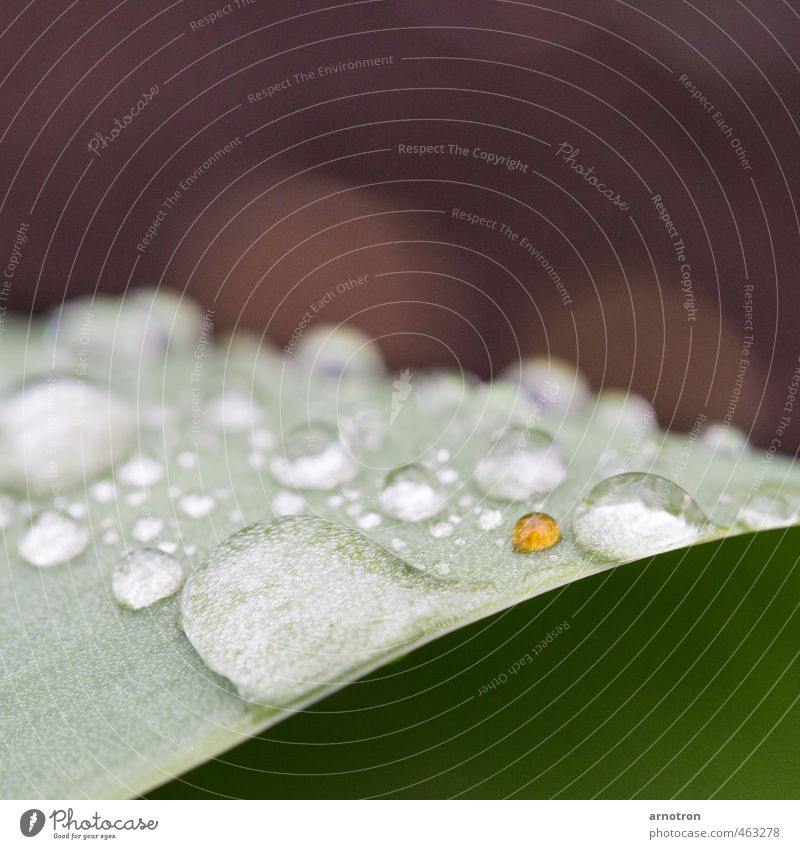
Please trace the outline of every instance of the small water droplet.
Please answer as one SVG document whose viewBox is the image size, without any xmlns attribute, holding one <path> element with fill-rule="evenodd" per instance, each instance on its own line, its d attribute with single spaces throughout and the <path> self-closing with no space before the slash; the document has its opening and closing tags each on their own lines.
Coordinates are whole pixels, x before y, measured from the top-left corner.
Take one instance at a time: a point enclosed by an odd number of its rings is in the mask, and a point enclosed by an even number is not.
<svg viewBox="0 0 800 849">
<path fill-rule="evenodd" d="M 65 562 L 79 555 L 88 545 L 91 536 L 87 530 L 72 520 L 54 511 L 45 511 L 38 516 L 19 542 L 19 552 L 26 561 L 38 567 L 51 567 Z"/>
<path fill-rule="evenodd" d="M 519 552 L 527 553 L 541 551 L 548 549 L 560 542 L 562 537 L 560 527 L 557 521 L 550 515 L 542 512 L 533 512 L 524 515 L 516 522 L 512 534 L 512 541 L 515 549 Z"/>
<path fill-rule="evenodd" d="M 441 470 L 437 473 L 437 477 L 440 482 L 446 485 L 454 483 L 459 479 L 459 474 L 454 468 L 446 468 Z"/>
<path fill-rule="evenodd" d="M 178 464 L 181 468 L 188 469 L 195 467 L 197 464 L 197 455 L 192 451 L 184 451 L 178 454 L 177 459 Z"/>
<path fill-rule="evenodd" d="M 306 506 L 304 498 L 296 493 L 280 490 L 271 500 L 271 506 L 273 511 L 276 516 L 285 516 L 298 515 L 304 511 Z"/>
<path fill-rule="evenodd" d="M 434 372 L 421 376 L 417 384 L 416 400 L 419 407 L 424 410 L 428 410 L 443 414 L 454 414 L 472 404 L 475 398 L 477 388 L 481 386 L 481 381 L 475 376 L 466 372 L 459 373 L 453 372 Z"/>
<path fill-rule="evenodd" d="M 434 565 L 434 571 L 438 574 L 444 576 L 450 574 L 452 570 L 450 565 L 444 562 L 440 562 Z"/>
<path fill-rule="evenodd" d="M 285 486 L 308 490 L 331 490 L 355 477 L 359 469 L 339 440 L 336 431 L 324 424 L 313 424 L 295 431 L 285 438 L 283 456 L 275 457 L 270 464 L 271 472 L 278 482 Z"/>
<path fill-rule="evenodd" d="M 399 538 L 393 538 L 391 543 L 392 547 L 395 551 L 399 551 L 403 550 L 407 547 L 407 543 L 403 540 Z"/>
<path fill-rule="evenodd" d="M 486 531 L 490 531 L 496 529 L 502 524 L 503 516 L 499 510 L 489 509 L 483 509 L 478 515 L 477 520 L 477 524 L 480 529 Z"/>
<path fill-rule="evenodd" d="M 507 431 L 498 439 L 488 455 L 478 465 L 475 475 L 476 483 L 486 495 L 503 500 L 513 501 L 527 498 L 534 494 L 549 492 L 561 483 L 565 475 L 565 469 L 559 451 L 548 435 L 539 430 L 521 427 L 516 427 Z"/>
<path fill-rule="evenodd" d="M 443 538 L 451 536 L 453 532 L 453 526 L 447 522 L 439 522 L 434 524 L 430 528 L 430 534 L 435 538 Z"/>
<path fill-rule="evenodd" d="M 208 407 L 211 421 L 226 432 L 233 433 L 242 433 L 253 428 L 256 412 L 250 397 L 237 390 L 231 390 L 210 401 Z"/>
<path fill-rule="evenodd" d="M 182 586 L 185 578 L 183 567 L 169 552 L 155 549 L 137 549 L 124 553 L 120 563 L 113 573 L 111 581 L 113 594 L 120 605 L 136 610 L 140 610 L 172 595 Z"/>
<path fill-rule="evenodd" d="M 136 521 L 131 532 L 132 537 L 140 542 L 146 543 L 152 541 L 158 537 L 164 527 L 164 521 L 155 517 L 142 517 Z"/>
<path fill-rule="evenodd" d="M 749 530 L 763 530 L 788 527 L 797 523 L 800 518 L 800 494 L 789 485 L 763 485 L 758 492 L 750 495 L 740 510 L 737 519 L 739 525 Z"/>
<path fill-rule="evenodd" d="M 110 467 L 115 457 L 129 450 L 134 431 L 134 419 L 128 406 L 107 391 L 85 381 L 69 378 L 54 378 L 26 385 L 10 396 L 0 406 L 0 484 L 36 493 L 59 492 L 84 483 Z"/>
<path fill-rule="evenodd" d="M 516 382 L 520 384 L 535 412 L 546 413 L 552 411 L 563 415 L 569 410 L 575 410 L 583 406 L 590 396 L 590 390 L 585 380 L 572 364 L 557 358 L 534 357 L 511 365 L 504 370 L 503 375 L 506 380 Z"/>
<path fill-rule="evenodd" d="M 365 529 L 371 529 L 377 527 L 381 524 L 382 520 L 381 516 L 374 512 L 369 512 L 358 518 L 357 523 L 360 528 Z"/>
<path fill-rule="evenodd" d="M 112 482 L 108 481 L 100 481 L 90 487 L 90 493 L 97 502 L 103 504 L 111 502 L 116 496 L 116 488 Z"/>
<path fill-rule="evenodd" d="M 732 457 L 737 456 L 746 451 L 748 444 L 748 439 L 745 433 L 733 426 L 725 426 L 721 424 L 710 424 L 704 430 L 701 437 L 701 443 L 720 456 Z"/>
<path fill-rule="evenodd" d="M 385 445 L 391 429 L 389 409 L 383 410 L 372 407 L 366 407 L 353 414 L 342 419 L 340 425 L 340 431 L 342 442 L 349 453 L 359 462 L 369 464 L 375 460 L 381 460 L 380 456 L 375 456 Z"/>
<path fill-rule="evenodd" d="M 382 356 L 378 347 L 368 336 L 355 328 L 343 326 L 319 326 L 308 331 L 304 334 L 296 348 L 295 355 L 300 364 L 311 371 L 314 377 L 374 378 L 384 374 L 385 369 Z"/>
<path fill-rule="evenodd" d="M 585 497 L 576 511 L 573 527 L 577 541 L 585 550 L 610 560 L 632 560 L 695 542 L 708 534 L 710 527 L 707 519 L 700 508 L 684 490 L 669 480 L 655 475 L 634 472 L 617 475 L 598 483 Z"/>
<path fill-rule="evenodd" d="M 181 497 L 179 502 L 181 510 L 187 515 L 193 518 L 200 518 L 208 515 L 215 506 L 215 500 L 211 497 L 206 495 L 188 494 Z"/>
<path fill-rule="evenodd" d="M 430 473 L 421 466 L 411 465 L 394 470 L 387 477 L 379 497 L 382 509 L 388 515 L 404 521 L 416 522 L 430 518 L 443 510 L 446 504 L 446 496 L 432 483 Z"/>
<path fill-rule="evenodd" d="M 163 476 L 163 467 L 159 462 L 151 458 L 141 456 L 137 456 L 126 462 L 117 472 L 117 478 L 125 484 L 132 486 L 149 487 L 160 481 Z"/>
<path fill-rule="evenodd" d="M 657 424 L 657 419 L 652 405 L 644 398 L 635 394 L 618 390 L 604 390 L 598 394 L 591 421 L 592 425 L 617 432 L 643 434 L 655 428 Z"/>
</svg>

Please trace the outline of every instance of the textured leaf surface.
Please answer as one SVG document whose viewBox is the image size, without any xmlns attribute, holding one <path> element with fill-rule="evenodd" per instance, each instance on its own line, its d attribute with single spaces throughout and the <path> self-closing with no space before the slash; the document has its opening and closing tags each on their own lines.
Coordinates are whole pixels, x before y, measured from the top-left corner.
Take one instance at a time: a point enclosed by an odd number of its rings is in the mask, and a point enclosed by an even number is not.
<svg viewBox="0 0 800 849">
<path fill-rule="evenodd" d="M 2 341 L 6 410 L 17 386 L 55 377 L 92 381 L 113 404 L 87 411 L 101 417 L 127 410 L 129 431 L 111 444 L 114 466 L 98 474 L 93 442 L 74 445 L 91 474 L 76 482 L 74 457 L 62 461 L 49 489 L 12 476 L 4 485 L 9 497 L 0 590 L 2 671 L 0 729 L 3 750 L 2 797 L 104 797 L 140 794 L 419 644 L 527 598 L 617 564 L 579 547 L 571 523 L 584 497 L 597 483 L 619 472 L 655 472 L 684 488 L 708 518 L 702 539 L 795 522 L 799 481 L 789 462 L 703 430 L 688 437 L 658 431 L 646 403 L 621 396 L 586 397 L 579 381 L 556 368 L 537 378 L 537 367 L 487 387 L 449 376 L 383 376 L 374 352 L 349 335 L 305 340 L 304 347 L 282 358 L 247 337 L 211 345 L 194 310 L 160 300 L 75 306 L 48 330 L 10 328 Z M 508 502 L 476 485 L 476 471 L 505 432 L 514 427 L 541 429 L 553 436 L 564 462 L 565 478 L 554 490 Z M 124 552 L 145 545 L 169 551 L 191 574 L 182 599 L 177 595 L 138 611 L 124 609 L 112 598 L 111 576 Z M 354 474 L 326 490 L 296 492 L 273 468 L 312 421 L 339 432 L 354 455 Z M 87 547 L 64 563 L 40 569 L 19 554 L 30 523 L 42 510 L 57 511 L 90 535 Z M 407 522 L 386 515 L 381 498 L 387 475 L 411 462 L 425 469 L 447 505 L 425 521 Z M 549 550 L 521 555 L 511 547 L 511 531 L 520 514 L 543 509 L 561 523 L 564 541 Z M 242 562 L 236 543 L 219 543 L 252 523 L 264 523 L 288 513 L 300 515 L 258 532 L 282 540 L 280 557 L 274 548 L 252 552 L 245 583 L 235 579 Z M 249 612 L 251 626 L 269 617 L 247 655 L 230 664 L 241 647 L 224 629 L 215 636 L 205 625 L 225 608 L 235 619 L 238 603 Z M 209 609 L 200 617 L 188 602 L 201 596 Z M 346 540 L 337 563 L 329 551 L 337 539 Z M 208 665 L 185 636 L 187 617 L 195 617 L 188 630 Z M 653 540 L 647 554 L 675 546 Z M 325 657 L 325 627 L 335 650 Z M 74 411 L 59 409 L 51 414 L 62 420 Z"/>
</svg>

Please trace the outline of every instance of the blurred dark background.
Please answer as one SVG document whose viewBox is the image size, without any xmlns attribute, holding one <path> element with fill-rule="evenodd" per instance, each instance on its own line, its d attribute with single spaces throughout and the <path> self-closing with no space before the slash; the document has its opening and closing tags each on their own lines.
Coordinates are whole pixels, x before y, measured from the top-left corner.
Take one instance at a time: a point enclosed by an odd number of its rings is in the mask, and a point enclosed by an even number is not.
<svg viewBox="0 0 800 849">
<path fill-rule="evenodd" d="M 488 378 L 522 354 L 558 355 L 579 364 L 596 386 L 627 387 L 653 400 L 663 425 L 686 428 L 701 414 L 732 421 L 759 442 L 793 454 L 800 444 L 800 413 L 778 432 L 800 353 L 795 323 L 800 301 L 795 275 L 800 245 L 798 211 L 800 80 L 800 6 L 787 0 L 622 3 L 555 0 L 545 7 L 523 2 L 286 2 L 36 2 L 6 2 L 0 28 L 0 88 L 2 95 L 0 246 L 4 270 L 1 308 L 38 314 L 74 297 L 153 284 L 183 291 L 214 310 L 218 329 L 247 325 L 283 346 L 312 304 L 345 279 L 367 277 L 313 314 L 314 322 L 350 322 L 379 339 L 391 366 L 459 365 Z M 425 156 L 403 151 L 421 144 L 434 147 Z M 510 168 L 481 156 L 509 157 Z"/>
</svg>

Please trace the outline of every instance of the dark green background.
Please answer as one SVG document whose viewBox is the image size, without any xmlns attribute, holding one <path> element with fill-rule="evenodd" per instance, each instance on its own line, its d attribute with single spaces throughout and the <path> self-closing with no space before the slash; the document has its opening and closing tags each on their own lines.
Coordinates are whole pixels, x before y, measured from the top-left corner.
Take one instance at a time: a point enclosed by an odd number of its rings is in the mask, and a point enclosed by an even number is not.
<svg viewBox="0 0 800 849">
<path fill-rule="evenodd" d="M 800 529 L 735 538 L 621 567 L 546 594 L 434 642 L 150 794 L 150 798 L 239 797 L 494 797 L 789 798 L 799 796 L 800 674 L 798 651 L 800 588 Z M 478 697 L 480 686 L 498 676 L 566 618 L 572 626 L 504 685 Z"/>
</svg>

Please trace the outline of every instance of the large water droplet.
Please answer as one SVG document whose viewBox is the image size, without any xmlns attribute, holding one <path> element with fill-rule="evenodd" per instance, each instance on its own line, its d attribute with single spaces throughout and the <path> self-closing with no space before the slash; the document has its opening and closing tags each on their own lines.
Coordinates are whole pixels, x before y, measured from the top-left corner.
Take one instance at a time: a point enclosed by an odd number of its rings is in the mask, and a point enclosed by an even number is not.
<svg viewBox="0 0 800 849">
<path fill-rule="evenodd" d="M 439 513 L 446 505 L 446 495 L 437 485 L 431 472 L 418 465 L 409 465 L 392 471 L 387 477 L 379 497 L 381 507 L 387 515 L 406 521 L 415 522 L 427 519 Z"/>
<path fill-rule="evenodd" d="M 185 576 L 183 568 L 179 562 L 169 554 L 155 549 L 135 549 L 124 554 L 119 565 L 113 573 L 111 583 L 114 596 L 121 605 L 136 610 L 144 608 L 175 593 L 182 586 Z"/>
<path fill-rule="evenodd" d="M 686 492 L 668 479 L 654 475 L 634 472 L 617 475 L 598 483 L 582 501 L 575 513 L 573 528 L 577 541 L 582 548 L 605 559 L 622 561 L 638 559 L 662 551 L 691 544 L 706 536 L 711 529 L 707 518 L 700 508 Z"/>
<path fill-rule="evenodd" d="M 61 376 L 24 386 L 8 398 L 0 408 L 0 484 L 35 493 L 58 493 L 83 483 L 109 468 L 115 458 L 128 451 L 133 438 L 135 422 L 128 406 L 112 395 L 87 382 Z"/>
<path fill-rule="evenodd" d="M 19 552 L 26 561 L 38 567 L 50 567 L 63 563 L 80 554 L 88 545 L 91 536 L 86 529 L 67 517 L 54 511 L 45 511 L 38 516 L 19 542 Z"/>
<path fill-rule="evenodd" d="M 391 429 L 390 412 L 387 405 L 387 410 L 382 410 L 375 407 L 366 407 L 342 419 L 340 426 L 340 432 L 342 441 L 349 453 L 360 462 L 368 463 L 373 461 L 386 443 Z"/>
<path fill-rule="evenodd" d="M 420 633 L 420 622 L 435 618 L 432 610 L 439 581 L 413 569 L 354 530 L 310 517 L 294 517 L 250 526 L 223 541 L 188 579 L 181 597 L 182 625 L 189 640 L 210 669 L 230 679 L 244 698 L 284 708 L 313 692 L 318 695 L 369 669 L 384 653 L 401 653 L 408 642 Z"/>
<path fill-rule="evenodd" d="M 513 501 L 527 498 L 532 495 L 549 492 L 561 483 L 565 475 L 565 468 L 559 452 L 549 436 L 542 431 L 520 427 L 516 427 L 507 431 L 498 438 L 490 452 L 478 465 L 475 474 L 476 482 L 484 493 L 498 499 Z"/>
<path fill-rule="evenodd" d="M 737 519 L 737 523 L 748 530 L 763 530 L 786 527 L 796 524 L 800 518 L 800 492 L 789 485 L 770 485 L 762 485 L 759 491 L 750 495 L 740 510 Z"/>
<path fill-rule="evenodd" d="M 344 326 L 337 327 L 326 325 L 308 330 L 297 343 L 295 354 L 298 362 L 310 371 L 314 377 L 376 378 L 384 374 L 385 368 L 379 348 L 367 335 L 355 328 Z"/>
<path fill-rule="evenodd" d="M 271 462 L 270 468 L 277 481 L 283 485 L 308 490 L 330 490 L 353 479 L 357 475 L 358 467 L 339 440 L 337 432 L 326 424 L 312 424 L 301 428 L 287 436 L 284 442 L 284 455 L 275 457 Z"/>
</svg>

